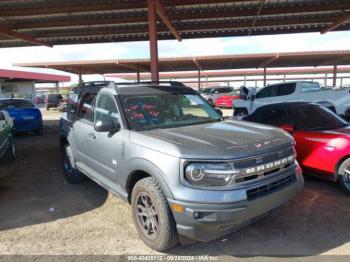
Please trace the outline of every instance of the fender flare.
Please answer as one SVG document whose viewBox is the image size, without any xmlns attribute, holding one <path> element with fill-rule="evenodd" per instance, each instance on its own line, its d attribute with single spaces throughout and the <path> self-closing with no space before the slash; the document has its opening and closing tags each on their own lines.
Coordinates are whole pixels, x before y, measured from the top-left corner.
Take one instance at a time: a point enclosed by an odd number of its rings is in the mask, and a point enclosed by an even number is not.
<svg viewBox="0 0 350 262">
<path fill-rule="evenodd" d="M 135 172 L 140 171 L 144 172 L 148 174 L 154 178 L 159 184 L 163 192 L 167 198 L 173 198 L 173 195 L 168 185 L 164 179 L 165 175 L 156 165 L 149 161 L 144 159 L 139 158 L 135 158 L 127 162 L 126 166 L 129 167 L 126 171 L 127 176 L 124 181 L 121 181 L 122 186 L 124 187 L 126 191 L 128 191 L 129 185 L 132 177 Z"/>
</svg>

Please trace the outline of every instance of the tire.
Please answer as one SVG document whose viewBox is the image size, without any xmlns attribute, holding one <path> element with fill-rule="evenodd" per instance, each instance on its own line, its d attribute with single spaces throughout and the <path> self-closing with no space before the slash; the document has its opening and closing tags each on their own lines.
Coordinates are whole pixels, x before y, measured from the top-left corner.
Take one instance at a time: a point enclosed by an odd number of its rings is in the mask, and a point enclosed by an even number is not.
<svg viewBox="0 0 350 262">
<path fill-rule="evenodd" d="M 2 159 L 3 162 L 10 163 L 15 161 L 16 157 L 16 152 L 15 145 L 13 139 L 10 139 L 10 142 L 8 148 L 5 153 Z"/>
<path fill-rule="evenodd" d="M 50 109 L 49 105 L 48 107 L 47 105 L 46 110 L 49 111 Z"/>
<path fill-rule="evenodd" d="M 43 135 L 43 126 L 41 125 L 38 129 L 34 131 L 36 136 L 39 136 Z"/>
<path fill-rule="evenodd" d="M 344 190 L 347 194 L 350 194 L 350 158 L 346 158 L 341 164 L 338 169 L 338 174 L 339 182 Z"/>
<path fill-rule="evenodd" d="M 238 109 L 234 109 L 234 111 L 233 115 L 236 116 L 248 115 L 248 112 L 246 108 L 236 108 Z"/>
<path fill-rule="evenodd" d="M 85 181 L 86 180 L 86 176 L 84 174 L 77 170 L 72 150 L 70 146 L 71 145 L 66 145 L 63 150 L 62 155 L 62 159 L 64 175 L 67 182 L 71 184 L 79 184 Z"/>
<path fill-rule="evenodd" d="M 133 218 L 135 225 L 140 236 L 146 245 L 155 250 L 159 251 L 163 251 L 173 247 L 178 244 L 179 241 L 176 227 L 176 223 L 167 201 L 160 187 L 155 179 L 151 177 L 147 177 L 137 182 L 132 192 L 131 202 Z"/>
</svg>

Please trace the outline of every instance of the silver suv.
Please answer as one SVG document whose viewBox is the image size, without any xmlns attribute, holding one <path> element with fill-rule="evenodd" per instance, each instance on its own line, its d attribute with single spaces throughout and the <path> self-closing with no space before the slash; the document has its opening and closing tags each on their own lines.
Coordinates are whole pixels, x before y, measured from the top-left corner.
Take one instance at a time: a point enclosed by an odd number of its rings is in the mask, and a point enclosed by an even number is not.
<svg viewBox="0 0 350 262">
<path fill-rule="evenodd" d="M 293 150 L 294 142 L 290 135 L 279 129 L 259 124 L 231 121 L 223 121 L 219 113 L 208 104 L 198 93 L 187 87 L 180 85 L 161 85 L 141 84 L 125 85 L 108 82 L 104 83 L 88 83 L 72 92 L 66 112 L 61 119 L 61 139 L 64 173 L 69 183 L 82 183 L 87 176 L 131 204 L 133 219 L 140 236 L 149 247 L 159 251 L 174 247 L 180 240 L 189 239 L 200 241 L 209 241 L 224 235 L 262 216 L 284 204 L 299 192 L 303 186 L 303 178 Z"/>
</svg>

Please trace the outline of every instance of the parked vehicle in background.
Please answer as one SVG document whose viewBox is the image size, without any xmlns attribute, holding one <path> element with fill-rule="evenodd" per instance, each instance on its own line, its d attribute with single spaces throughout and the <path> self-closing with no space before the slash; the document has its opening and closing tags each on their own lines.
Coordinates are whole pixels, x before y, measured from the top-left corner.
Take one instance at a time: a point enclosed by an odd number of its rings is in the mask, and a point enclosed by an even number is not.
<svg viewBox="0 0 350 262">
<path fill-rule="evenodd" d="M 15 145 L 13 137 L 13 122 L 9 115 L 6 111 L 0 111 L 0 160 L 4 162 L 12 162 L 15 160 L 16 154 Z"/>
<path fill-rule="evenodd" d="M 333 181 L 339 181 L 346 192 L 350 194 L 350 127 L 348 123 L 331 111 L 323 106 L 318 104 L 312 104 L 300 102 L 282 103 L 265 106 L 258 109 L 251 115 L 243 119 L 245 120 L 277 126 L 291 133 L 296 141 L 297 158 L 302 168 L 304 173 L 315 175 Z"/>
<path fill-rule="evenodd" d="M 26 132 L 33 131 L 37 135 L 41 135 L 43 131 L 42 115 L 39 109 L 32 103 L 28 100 L 22 99 L 0 99 L 0 110 L 5 110 L 10 115 L 14 122 L 14 127 L 16 132 Z"/>
<path fill-rule="evenodd" d="M 240 98 L 239 91 L 234 91 L 230 93 L 229 93 L 218 98 L 215 102 L 215 106 L 221 108 L 231 108 L 232 110 L 233 105 L 233 101 Z"/>
<path fill-rule="evenodd" d="M 216 100 L 220 97 L 226 95 L 230 94 L 229 93 L 234 91 L 233 87 L 222 87 L 218 86 L 220 87 L 215 87 L 205 88 L 200 90 L 200 94 L 205 98 L 210 105 L 215 105 Z"/>
<path fill-rule="evenodd" d="M 253 113 L 257 108 L 274 103 L 287 102 L 314 102 L 325 106 L 344 118 L 346 119 L 350 119 L 350 89 L 341 89 L 321 88 L 318 82 L 297 81 L 295 82 L 288 82 L 271 85 L 265 87 L 252 94 L 247 94 L 246 99 L 240 99 L 235 101 L 234 108 L 234 117 L 242 114 L 249 115 Z"/>
<path fill-rule="evenodd" d="M 284 204 L 303 188 L 303 179 L 299 165 L 295 160 L 293 148 L 294 142 L 290 135 L 279 129 L 238 121 L 223 121 L 219 113 L 211 106 L 194 90 L 185 86 L 140 84 L 124 85 L 111 82 L 103 85 L 87 85 L 78 92 L 73 89 L 67 109 L 67 113 L 63 114 L 60 124 L 64 174 L 69 183 L 79 183 L 84 181 L 85 175 L 131 204 L 134 222 L 141 238 L 147 245 L 156 250 L 165 250 L 177 244 L 181 235 L 199 241 L 209 241 L 226 234 Z"/>
<path fill-rule="evenodd" d="M 48 94 L 46 98 L 46 109 L 49 110 L 51 109 L 49 108 L 59 108 L 61 104 L 62 101 L 63 103 L 63 98 L 61 94 L 55 94 L 51 93 L 53 94 Z"/>
</svg>

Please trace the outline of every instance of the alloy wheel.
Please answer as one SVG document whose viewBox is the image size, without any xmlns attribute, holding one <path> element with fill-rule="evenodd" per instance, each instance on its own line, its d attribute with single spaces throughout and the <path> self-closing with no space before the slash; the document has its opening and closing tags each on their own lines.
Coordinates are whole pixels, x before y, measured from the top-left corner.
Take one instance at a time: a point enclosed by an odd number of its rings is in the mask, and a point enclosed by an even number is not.
<svg viewBox="0 0 350 262">
<path fill-rule="evenodd" d="M 143 192 L 141 192 L 137 198 L 136 212 L 138 225 L 146 237 L 150 239 L 156 239 L 159 234 L 159 219 L 157 210 L 151 198 L 147 193 Z"/>
</svg>

